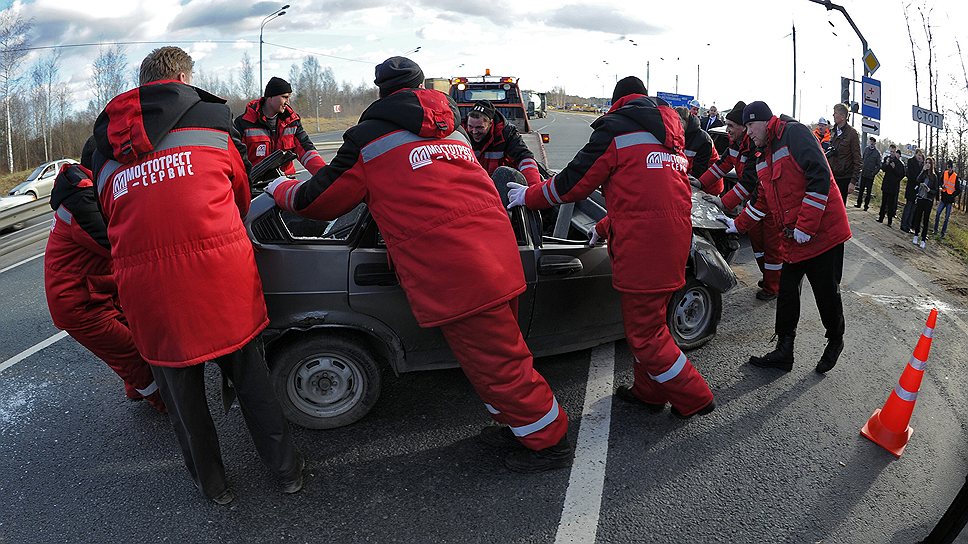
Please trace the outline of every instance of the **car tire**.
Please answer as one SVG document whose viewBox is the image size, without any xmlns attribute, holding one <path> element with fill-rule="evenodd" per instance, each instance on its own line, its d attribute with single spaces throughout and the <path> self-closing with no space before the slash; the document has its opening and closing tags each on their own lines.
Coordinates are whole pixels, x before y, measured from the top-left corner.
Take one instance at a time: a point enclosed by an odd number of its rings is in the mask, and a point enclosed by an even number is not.
<svg viewBox="0 0 968 544">
<path fill-rule="evenodd" d="M 365 416 L 377 402 L 381 391 L 381 372 L 376 358 L 360 343 L 330 335 L 316 335 L 285 346 L 272 356 L 271 378 L 273 389 L 287 418 L 294 424 L 311 429 L 331 429 L 350 425 Z"/>
<path fill-rule="evenodd" d="M 722 308 L 722 297 L 720 292 L 705 285 L 690 274 L 687 278 L 686 285 L 675 292 L 670 300 L 667 311 L 667 323 L 676 344 L 684 351 L 695 349 L 702 346 L 715 336 L 718 324 L 721 318 Z"/>
<path fill-rule="evenodd" d="M 32 191 L 29 191 L 24 194 L 31 196 L 29 197 L 32 197 L 32 200 L 37 200 L 38 197 L 36 193 Z"/>
</svg>

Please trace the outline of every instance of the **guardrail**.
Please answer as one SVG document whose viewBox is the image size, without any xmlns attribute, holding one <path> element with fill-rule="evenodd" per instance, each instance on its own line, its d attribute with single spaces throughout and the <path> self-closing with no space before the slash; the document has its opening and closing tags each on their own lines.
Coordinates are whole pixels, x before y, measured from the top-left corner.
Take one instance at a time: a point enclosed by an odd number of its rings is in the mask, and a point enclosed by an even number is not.
<svg viewBox="0 0 968 544">
<path fill-rule="evenodd" d="M 39 216 L 51 211 L 48 199 L 39 199 L 10 208 L 6 210 L 0 211 L 0 231 L 6 230 L 35 217 Z"/>
</svg>

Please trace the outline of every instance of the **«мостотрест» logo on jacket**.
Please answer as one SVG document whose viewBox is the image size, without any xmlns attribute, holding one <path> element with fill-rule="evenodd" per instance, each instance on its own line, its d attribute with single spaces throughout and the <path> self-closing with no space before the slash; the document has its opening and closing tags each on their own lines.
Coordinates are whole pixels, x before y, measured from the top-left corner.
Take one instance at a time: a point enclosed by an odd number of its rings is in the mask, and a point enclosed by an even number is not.
<svg viewBox="0 0 968 544">
<path fill-rule="evenodd" d="M 121 170 L 114 175 L 112 184 L 114 200 L 126 194 L 130 187 L 142 186 L 146 187 L 156 183 L 186 176 L 194 176 L 194 170 L 191 161 L 192 151 L 183 151 L 162 156 Z"/>
<path fill-rule="evenodd" d="M 411 151 L 409 157 L 410 163 L 413 170 L 429 165 L 435 160 L 466 160 L 472 162 L 476 161 L 472 149 L 466 146 L 457 144 L 430 144 L 416 147 Z"/>
<path fill-rule="evenodd" d="M 684 158 L 676 154 L 655 151 L 648 153 L 647 160 L 647 169 L 669 167 L 682 172 L 687 172 L 688 166 L 688 161 Z"/>
</svg>

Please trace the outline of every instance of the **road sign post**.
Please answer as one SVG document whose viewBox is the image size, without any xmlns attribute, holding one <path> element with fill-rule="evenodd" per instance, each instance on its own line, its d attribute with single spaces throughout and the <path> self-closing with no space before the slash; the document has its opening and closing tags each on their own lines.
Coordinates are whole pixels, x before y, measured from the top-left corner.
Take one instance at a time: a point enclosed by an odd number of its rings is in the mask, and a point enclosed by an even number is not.
<svg viewBox="0 0 968 544">
<path fill-rule="evenodd" d="M 863 116 L 872 119 L 880 120 L 881 100 L 881 86 L 880 81 L 864 76 L 862 79 L 862 104 L 861 112 Z"/>
<path fill-rule="evenodd" d="M 879 121 L 863 117 L 861 122 L 862 132 L 867 133 L 865 134 L 879 135 L 880 125 Z"/>
</svg>

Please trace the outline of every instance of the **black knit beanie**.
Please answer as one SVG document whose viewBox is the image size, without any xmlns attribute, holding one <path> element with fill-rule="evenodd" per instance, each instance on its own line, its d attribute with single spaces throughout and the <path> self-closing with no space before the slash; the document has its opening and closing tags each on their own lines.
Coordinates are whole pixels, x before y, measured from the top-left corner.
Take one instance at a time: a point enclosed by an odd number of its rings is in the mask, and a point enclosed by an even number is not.
<svg viewBox="0 0 968 544">
<path fill-rule="evenodd" d="M 638 94 L 647 95 L 647 90 L 643 82 L 638 78 L 634 76 L 628 76 L 618 81 L 615 86 L 612 96 L 612 102 L 613 104 L 625 96 L 632 94 Z"/>
<path fill-rule="evenodd" d="M 743 111 L 742 120 L 742 124 L 746 124 L 752 121 L 767 121 L 773 117 L 770 107 L 764 101 L 754 101 L 746 106 Z"/>
<path fill-rule="evenodd" d="M 374 83 L 379 87 L 379 97 L 383 98 L 398 90 L 405 88 L 416 88 L 424 82 L 424 75 L 420 67 L 409 58 L 398 56 L 387 58 L 383 63 L 376 66 Z"/>
<path fill-rule="evenodd" d="M 475 102 L 471 110 L 477 112 L 486 117 L 490 120 L 494 120 L 496 113 L 496 109 L 490 101 L 484 100 L 480 100 Z"/>
<path fill-rule="evenodd" d="M 737 124 L 742 124 L 743 112 L 746 106 L 746 103 L 740 99 L 733 107 L 725 116 L 726 119 L 733 122 Z"/>
<path fill-rule="evenodd" d="M 272 97 L 288 93 L 292 93 L 292 88 L 289 82 L 277 77 L 272 77 L 265 86 L 264 97 Z"/>
</svg>

